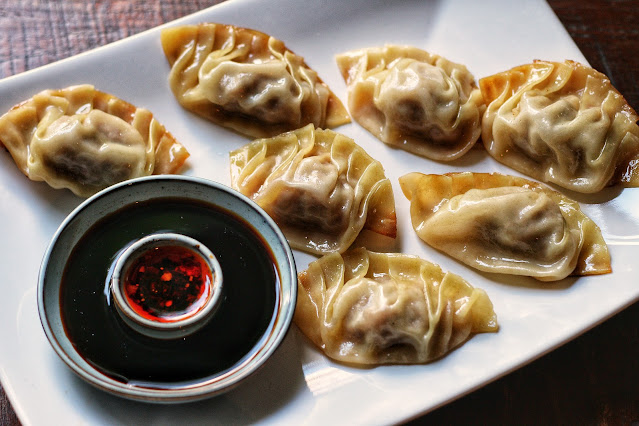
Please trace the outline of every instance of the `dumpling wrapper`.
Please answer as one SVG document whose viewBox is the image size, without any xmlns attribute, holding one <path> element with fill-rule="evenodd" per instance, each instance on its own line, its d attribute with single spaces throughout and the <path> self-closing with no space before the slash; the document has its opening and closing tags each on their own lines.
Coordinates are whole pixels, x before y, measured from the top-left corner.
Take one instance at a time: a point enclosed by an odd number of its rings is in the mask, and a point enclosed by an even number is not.
<svg viewBox="0 0 639 426">
<path fill-rule="evenodd" d="M 450 161 L 460 157 L 474 146 L 481 133 L 481 119 L 485 106 L 479 89 L 473 76 L 464 65 L 454 63 L 442 57 L 411 46 L 387 45 L 383 47 L 368 48 L 344 53 L 335 58 L 348 87 L 348 107 L 353 118 L 376 137 L 387 144 L 427 158 L 442 161 Z"/>
<path fill-rule="evenodd" d="M 418 236 L 428 244 L 458 260 L 481 271 L 528 276 L 544 281 L 560 280 L 570 275 L 588 275 L 603 274 L 611 272 L 609 251 L 598 226 L 581 211 L 578 203 L 555 191 L 527 179 L 507 175 L 463 172 L 440 175 L 427 175 L 419 173 L 410 173 L 400 178 L 401 189 L 412 204 L 410 208 L 412 224 Z"/>
<path fill-rule="evenodd" d="M 414 256 L 392 253 L 375 253 L 359 247 L 343 254 L 331 253 L 309 264 L 308 269 L 298 274 L 298 296 L 294 320 L 302 332 L 329 357 L 342 362 L 368 365 L 425 363 L 441 357 L 463 343 L 474 333 L 498 331 L 497 318 L 491 301 L 482 289 L 474 288 L 458 275 L 442 271 L 439 266 Z"/>
<path fill-rule="evenodd" d="M 639 187 L 639 129 L 637 115 L 605 75 L 591 68 L 572 61 L 561 62 L 535 61 L 482 79 L 479 84 L 487 106 L 482 125 L 482 140 L 488 152 L 498 161 L 522 173 L 545 182 L 549 182 L 574 191 L 585 193 L 595 193 L 607 186 L 619 183 L 624 186 Z"/>
<path fill-rule="evenodd" d="M 351 139 L 331 130 L 316 129 L 310 124 L 303 128 L 266 139 L 258 139 L 230 153 L 231 181 L 232 187 L 256 202 L 272 217 L 282 230 L 293 248 L 319 254 L 334 251 L 344 251 L 350 246 L 363 229 L 393 238 L 396 234 L 395 202 L 391 184 L 384 172 L 382 165 L 371 157 Z"/>
<path fill-rule="evenodd" d="M 92 85 L 80 85 L 57 90 L 46 90 L 15 106 L 0 118 L 0 145 L 4 145 L 10 153 L 19 169 L 31 180 L 45 182 L 55 189 L 68 188 L 78 196 L 87 197 L 113 184 L 132 178 L 154 174 L 177 173 L 190 154 L 153 116 L 148 110 L 136 107 L 114 96 L 97 90 Z"/>
<path fill-rule="evenodd" d="M 217 124 L 253 138 L 270 137 L 302 127 L 310 123 L 322 128 L 333 128 L 351 121 L 348 113 L 339 99 L 319 77 L 316 72 L 306 65 L 303 58 L 290 51 L 282 41 L 258 31 L 223 24 L 206 23 L 168 28 L 161 32 L 162 45 L 171 69 L 169 76 L 170 87 L 178 101 L 183 107 Z"/>
</svg>

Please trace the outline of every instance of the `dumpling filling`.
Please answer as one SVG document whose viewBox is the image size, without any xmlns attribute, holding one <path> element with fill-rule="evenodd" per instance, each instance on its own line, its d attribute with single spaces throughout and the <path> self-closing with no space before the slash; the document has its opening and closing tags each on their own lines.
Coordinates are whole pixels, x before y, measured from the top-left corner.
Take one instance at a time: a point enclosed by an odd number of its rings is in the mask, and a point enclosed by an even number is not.
<svg viewBox="0 0 639 426">
<path fill-rule="evenodd" d="M 32 140 L 29 161 L 29 169 L 35 179 L 56 175 L 61 182 L 74 183 L 97 190 L 116 182 L 143 175 L 146 161 L 146 145 L 141 135 L 131 125 L 120 119 L 98 110 L 93 110 L 87 114 L 79 114 L 71 116 L 63 116 L 52 121 L 47 116 L 42 120 Z"/>
<path fill-rule="evenodd" d="M 455 196 L 433 214 L 420 230 L 420 236 L 430 245 L 465 263 L 483 271 L 525 275 L 533 274 L 540 279 L 548 278 L 559 279 L 569 275 L 576 267 L 581 242 L 579 230 L 569 228 L 557 204 L 545 194 L 519 187 L 502 187 L 486 189 L 472 189 L 463 194 Z"/>
<path fill-rule="evenodd" d="M 293 126 L 298 126 L 301 122 L 301 104 L 305 97 L 311 96 L 308 84 L 304 88 L 297 82 L 293 78 L 286 68 L 286 63 L 272 61 L 261 64 L 240 64 L 233 62 L 226 62 L 205 73 L 206 62 L 200 72 L 200 83 L 197 89 L 192 92 L 193 96 L 197 93 L 228 111 L 249 115 L 255 119 L 271 123 L 289 123 Z"/>
</svg>

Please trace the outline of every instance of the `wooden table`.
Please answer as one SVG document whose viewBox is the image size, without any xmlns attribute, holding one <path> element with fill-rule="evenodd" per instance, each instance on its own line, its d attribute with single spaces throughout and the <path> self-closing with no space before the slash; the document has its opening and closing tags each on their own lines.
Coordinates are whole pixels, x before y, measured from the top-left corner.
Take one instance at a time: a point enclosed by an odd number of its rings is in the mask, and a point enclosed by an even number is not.
<svg viewBox="0 0 639 426">
<path fill-rule="evenodd" d="M 559 349 L 487 386 L 412 422 L 418 424 L 593 424 L 620 425 L 639 424 L 639 302 Z M 217 0 L 3 0 L 0 4 L 0 78 L 19 73 L 126 37 L 223 1 Z M 550 4 L 592 66 L 609 76 L 613 84 L 626 98 L 635 110 L 639 110 L 639 2 L 635 0 L 549 0 Z M 16 425 L 20 423 L 0 386 L 0 425 Z"/>
</svg>

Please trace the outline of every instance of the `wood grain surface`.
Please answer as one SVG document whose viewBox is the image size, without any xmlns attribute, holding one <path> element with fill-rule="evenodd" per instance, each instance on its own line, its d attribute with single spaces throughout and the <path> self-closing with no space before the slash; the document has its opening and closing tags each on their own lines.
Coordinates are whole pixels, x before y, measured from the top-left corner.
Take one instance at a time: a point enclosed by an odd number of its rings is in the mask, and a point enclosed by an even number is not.
<svg viewBox="0 0 639 426">
<path fill-rule="evenodd" d="M 504 425 L 541 424 L 592 425 L 639 425 L 639 303 L 635 303 L 622 312 L 573 341 L 518 370 L 454 402 L 410 422 L 414 424 L 495 424 Z M 1 0 L 0 5 L 0 78 L 11 76 L 124 38 L 223 1 L 212 0 Z M 592 66 L 607 75 L 635 110 L 639 110 L 639 0 L 548 0 L 551 6 Z M 14 426 L 21 424 L 4 392 L 0 386 L 0 425 Z"/>
</svg>

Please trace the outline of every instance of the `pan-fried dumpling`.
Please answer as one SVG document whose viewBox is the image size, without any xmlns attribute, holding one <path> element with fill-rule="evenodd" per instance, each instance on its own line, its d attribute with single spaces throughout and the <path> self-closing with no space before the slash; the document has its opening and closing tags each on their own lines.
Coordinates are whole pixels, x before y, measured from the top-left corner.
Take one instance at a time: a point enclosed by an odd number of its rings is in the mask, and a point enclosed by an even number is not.
<svg viewBox="0 0 639 426">
<path fill-rule="evenodd" d="M 545 182 L 550 182 L 568 189 L 584 193 L 594 193 L 609 185 L 620 183 L 625 186 L 639 187 L 639 128 L 636 114 L 606 76 L 591 68 L 572 61 L 558 62 L 536 61 L 480 80 L 479 84 L 487 106 L 482 125 L 482 140 L 490 155 L 502 163 L 520 172 Z"/>
<path fill-rule="evenodd" d="M 342 103 L 321 80 L 315 71 L 309 68 L 301 57 L 293 53 L 279 40 L 258 31 L 221 24 L 206 23 L 169 28 L 162 31 L 161 40 L 165 54 L 171 67 L 169 84 L 178 101 L 183 107 L 204 117 L 217 124 L 254 138 L 275 136 L 281 133 L 299 128 L 310 123 L 322 128 L 333 128 L 351 121 Z"/>
<path fill-rule="evenodd" d="M 337 56 L 336 60 L 348 87 L 348 107 L 354 119 L 380 140 L 388 144 L 431 159 L 442 161 L 451 161 L 463 155 L 476 143 L 481 132 L 480 123 L 485 106 L 479 89 L 473 76 L 464 65 L 456 64 L 444 58 L 410 46 L 389 45 L 379 48 L 371 48 L 347 52 Z"/>
<path fill-rule="evenodd" d="M 441 175 L 427 175 L 419 173 L 410 173 L 400 178 L 401 189 L 411 202 L 410 208 L 412 224 L 419 237 L 427 243 L 466 264 L 482 271 L 529 276 L 545 281 L 559 280 L 571 275 L 585 275 L 602 274 L 611 272 L 610 258 L 607 246 L 597 225 L 581 211 L 578 203 L 561 194 L 533 181 L 508 175 L 464 172 Z"/>
<path fill-rule="evenodd" d="M 258 203 L 279 225 L 292 247 L 314 253 L 346 250 L 363 229 L 394 238 L 396 233 L 395 203 L 391 184 L 385 175 L 382 165 L 371 157 L 350 138 L 330 130 L 316 129 L 310 124 L 303 128 L 267 139 L 256 140 L 237 150 L 230 153 L 232 187 Z"/>
<path fill-rule="evenodd" d="M 148 110 L 136 107 L 112 95 L 101 92 L 89 85 L 80 85 L 58 90 L 45 90 L 13 108 L 0 118 L 0 144 L 5 146 L 22 172 L 33 181 L 44 181 L 54 188 L 67 188 L 79 196 L 87 197 L 113 184 L 132 178 L 154 174 L 177 173 L 189 155 L 185 148 L 173 138 Z"/>
<path fill-rule="evenodd" d="M 465 342 L 474 333 L 498 331 L 497 319 L 491 302 L 484 291 L 473 287 L 460 277 L 449 272 L 443 272 L 439 266 L 414 256 L 403 254 L 377 253 L 358 248 L 342 254 L 331 253 L 309 264 L 308 269 L 298 274 L 298 296 L 294 320 L 301 331 L 330 357 L 343 362 L 361 364 L 391 364 L 423 363 L 439 358 Z"/>
</svg>

